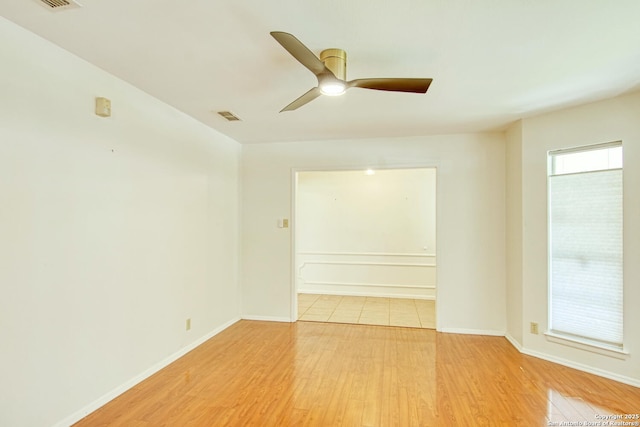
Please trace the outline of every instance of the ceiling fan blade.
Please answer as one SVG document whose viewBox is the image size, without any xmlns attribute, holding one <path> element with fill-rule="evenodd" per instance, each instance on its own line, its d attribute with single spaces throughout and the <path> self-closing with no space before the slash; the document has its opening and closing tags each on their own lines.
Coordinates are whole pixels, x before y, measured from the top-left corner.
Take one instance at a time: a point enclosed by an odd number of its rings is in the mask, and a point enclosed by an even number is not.
<svg viewBox="0 0 640 427">
<path fill-rule="evenodd" d="M 275 31 L 270 33 L 290 54 L 304 66 L 317 76 L 321 74 L 327 73 L 334 74 L 329 70 L 328 70 L 320 59 L 300 41 L 294 36 L 288 33 Z"/>
<path fill-rule="evenodd" d="M 288 111 L 292 111 L 304 105 L 313 100 L 321 95 L 321 91 L 318 87 L 314 87 L 282 109 L 280 112 Z"/>
<path fill-rule="evenodd" d="M 366 79 L 358 79 L 347 82 L 348 87 L 355 87 L 378 90 L 391 91 L 421 93 L 426 93 L 433 79 L 427 78 L 368 78 Z"/>
</svg>

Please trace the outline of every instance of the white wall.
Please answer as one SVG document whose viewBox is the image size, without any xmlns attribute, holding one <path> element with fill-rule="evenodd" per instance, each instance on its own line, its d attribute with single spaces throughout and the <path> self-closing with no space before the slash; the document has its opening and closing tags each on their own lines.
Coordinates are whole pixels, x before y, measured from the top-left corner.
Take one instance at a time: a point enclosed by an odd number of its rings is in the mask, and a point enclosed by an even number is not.
<svg viewBox="0 0 640 427">
<path fill-rule="evenodd" d="M 506 225 L 506 287 L 507 337 L 520 349 L 523 341 L 523 324 L 522 315 L 523 311 L 522 288 L 522 122 L 518 121 L 510 127 L 506 133 Z"/>
<path fill-rule="evenodd" d="M 292 272 L 292 244 L 289 229 L 277 229 L 277 219 L 290 217 L 292 209 L 292 169 L 339 169 L 388 168 L 408 166 L 437 166 L 437 182 L 438 326 L 440 330 L 486 332 L 502 334 L 506 331 L 505 297 L 505 141 L 502 134 L 419 137 L 243 145 L 242 180 L 243 189 L 242 288 L 244 317 L 291 320 Z"/>
<path fill-rule="evenodd" d="M 381 296 L 434 299 L 436 288 L 436 168 L 376 170 L 372 175 L 362 170 L 322 171 L 302 171 L 297 174 L 295 225 L 296 237 L 296 275 L 298 293 Z"/>
<path fill-rule="evenodd" d="M 629 95 L 522 120 L 522 298 L 524 302 L 522 316 L 524 352 L 585 369 L 640 386 L 640 309 L 640 262 L 640 222 L 640 140 L 640 93 Z M 529 322 L 539 322 L 541 332 L 547 329 L 547 200 L 546 195 L 547 151 L 619 140 L 623 140 L 624 154 L 624 346 L 630 353 L 629 359 L 621 360 L 548 341 L 543 334 L 535 335 L 528 332 Z"/>
<path fill-rule="evenodd" d="M 239 144 L 0 17 L 0 329 L 0 425 L 16 427 L 67 424 L 137 377 L 239 317 L 238 264 L 238 196 Z M 95 95 L 112 99 L 113 117 L 104 119 L 93 115 Z M 192 331 L 185 331 L 186 318 L 192 318 Z"/>
<path fill-rule="evenodd" d="M 436 247 L 435 207 L 436 168 L 408 168 L 406 169 L 378 170 L 372 175 L 365 174 L 364 170 L 324 171 L 302 171 L 298 173 L 298 184 L 296 197 L 297 207 L 296 218 L 298 222 L 297 243 L 299 251 L 423 253 L 435 255 Z"/>
</svg>

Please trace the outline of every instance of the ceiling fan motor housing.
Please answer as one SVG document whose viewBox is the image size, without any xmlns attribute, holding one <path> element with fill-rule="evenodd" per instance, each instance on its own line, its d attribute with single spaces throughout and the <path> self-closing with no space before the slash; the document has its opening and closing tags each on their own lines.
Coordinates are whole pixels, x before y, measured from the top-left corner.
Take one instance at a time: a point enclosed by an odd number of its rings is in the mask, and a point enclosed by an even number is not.
<svg viewBox="0 0 640 427">
<path fill-rule="evenodd" d="M 323 50 L 320 54 L 320 59 L 329 70 L 333 72 L 336 77 L 341 80 L 346 80 L 346 60 L 347 56 L 345 51 L 341 49 L 332 49 Z"/>
</svg>

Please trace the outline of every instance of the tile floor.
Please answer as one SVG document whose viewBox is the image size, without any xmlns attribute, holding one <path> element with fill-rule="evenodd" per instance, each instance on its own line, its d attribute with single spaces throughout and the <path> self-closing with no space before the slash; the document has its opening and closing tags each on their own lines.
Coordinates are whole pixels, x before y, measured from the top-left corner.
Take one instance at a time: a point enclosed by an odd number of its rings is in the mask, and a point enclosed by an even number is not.
<svg viewBox="0 0 640 427">
<path fill-rule="evenodd" d="M 298 294 L 298 319 L 302 321 L 308 321 L 378 325 L 423 328 L 435 329 L 435 301 L 410 299 L 370 297 L 305 294 Z"/>
</svg>

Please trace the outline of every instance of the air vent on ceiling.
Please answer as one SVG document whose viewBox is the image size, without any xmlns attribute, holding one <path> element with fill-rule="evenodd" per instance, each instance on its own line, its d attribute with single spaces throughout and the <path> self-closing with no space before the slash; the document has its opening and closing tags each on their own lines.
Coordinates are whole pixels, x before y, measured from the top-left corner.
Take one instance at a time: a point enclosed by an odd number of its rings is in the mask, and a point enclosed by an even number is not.
<svg viewBox="0 0 640 427">
<path fill-rule="evenodd" d="M 57 11 L 62 10 L 81 7 L 82 5 L 77 2 L 73 0 L 38 0 L 39 4 L 40 3 L 48 9 Z"/>
<path fill-rule="evenodd" d="M 218 114 L 229 121 L 240 121 L 240 118 L 239 118 L 235 115 L 232 113 L 228 111 L 220 111 L 216 113 Z"/>
</svg>

